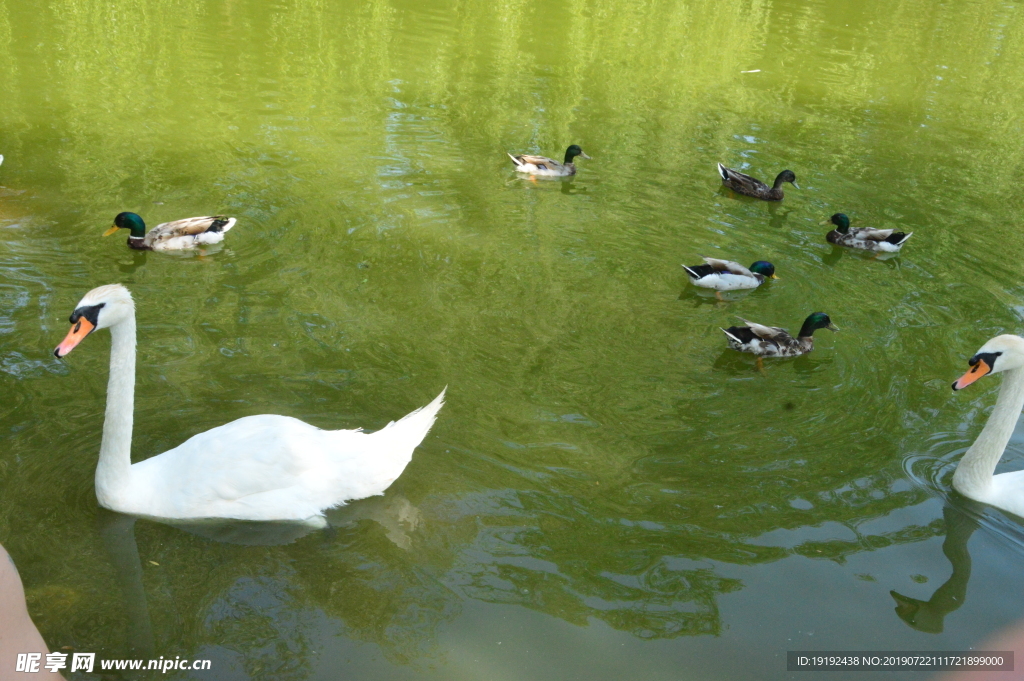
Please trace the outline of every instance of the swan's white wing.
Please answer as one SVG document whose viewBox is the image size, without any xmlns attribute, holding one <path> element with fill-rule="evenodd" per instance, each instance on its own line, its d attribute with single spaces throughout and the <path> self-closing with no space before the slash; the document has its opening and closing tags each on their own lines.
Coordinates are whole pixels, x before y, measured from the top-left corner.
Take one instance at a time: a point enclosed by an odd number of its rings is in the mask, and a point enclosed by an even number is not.
<svg viewBox="0 0 1024 681">
<path fill-rule="evenodd" d="M 323 431 L 294 418 L 274 415 L 262 415 L 243 418 L 198 434 L 173 449 L 134 465 L 131 469 L 131 490 L 145 496 L 133 500 L 134 509 L 122 509 L 165 518 L 187 518 L 208 517 L 262 519 L 303 519 L 319 514 L 318 495 L 308 492 L 322 487 L 332 469 L 329 455 L 333 444 L 330 431 Z M 292 498 L 296 490 L 306 490 L 305 498 Z M 267 500 L 268 493 L 276 499 Z"/>
<path fill-rule="evenodd" d="M 988 490 L 989 498 L 981 500 L 1020 516 L 1024 518 L 1024 470 L 1018 470 L 993 476 L 991 488 Z"/>
</svg>

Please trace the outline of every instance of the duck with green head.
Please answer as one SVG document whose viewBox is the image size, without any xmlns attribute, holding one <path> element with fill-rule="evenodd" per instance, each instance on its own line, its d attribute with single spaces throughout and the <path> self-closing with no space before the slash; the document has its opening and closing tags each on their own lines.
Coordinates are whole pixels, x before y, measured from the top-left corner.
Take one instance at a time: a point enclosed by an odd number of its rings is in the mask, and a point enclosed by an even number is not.
<svg viewBox="0 0 1024 681">
<path fill-rule="evenodd" d="M 713 289 L 719 291 L 727 291 L 756 288 L 769 279 L 779 279 L 775 275 L 775 268 L 772 263 L 765 261 L 757 261 L 752 264 L 749 269 L 735 262 L 704 257 L 705 265 L 683 266 L 693 285 L 700 287 Z"/>
<path fill-rule="evenodd" d="M 820 224 L 833 224 L 837 227 L 826 234 L 826 240 L 835 245 L 871 251 L 884 252 L 898 252 L 913 233 L 897 232 L 893 229 L 851 228 L 849 217 L 842 213 L 836 213 Z"/>
<path fill-rule="evenodd" d="M 129 229 L 128 247 L 138 250 L 154 250 L 158 251 L 191 249 L 201 245 L 215 244 L 223 240 L 224 234 L 234 226 L 236 218 L 222 216 L 211 216 L 190 218 L 159 224 L 147 233 L 145 223 L 139 215 L 131 212 L 121 212 L 115 218 L 113 224 L 102 236 L 109 236 L 121 229 Z"/>
<path fill-rule="evenodd" d="M 740 318 L 747 326 L 735 326 L 721 330 L 726 334 L 729 346 L 738 351 L 751 353 L 761 357 L 792 357 L 810 353 L 813 349 L 813 332 L 819 329 L 839 330 L 832 322 L 827 314 L 815 311 L 806 318 L 796 339 L 782 328 L 765 326 Z"/>
<path fill-rule="evenodd" d="M 562 177 L 575 175 L 577 170 L 573 160 L 577 157 L 591 159 L 583 151 L 579 145 L 573 144 L 567 148 L 562 164 L 544 156 L 522 154 L 517 156 L 507 152 L 515 166 L 515 170 L 535 176 Z"/>
<path fill-rule="evenodd" d="M 779 173 L 771 187 L 753 177 L 726 167 L 718 163 L 718 169 L 723 185 L 738 193 L 764 200 L 776 201 L 784 199 L 784 193 L 781 186 L 785 181 L 800 189 L 796 182 L 796 175 L 790 170 L 784 170 Z"/>
</svg>

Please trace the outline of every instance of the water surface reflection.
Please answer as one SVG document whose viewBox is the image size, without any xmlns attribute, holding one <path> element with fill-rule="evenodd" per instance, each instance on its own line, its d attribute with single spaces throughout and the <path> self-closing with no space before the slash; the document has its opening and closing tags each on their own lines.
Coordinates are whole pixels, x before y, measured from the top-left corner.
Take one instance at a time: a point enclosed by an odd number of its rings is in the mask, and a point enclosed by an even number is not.
<svg viewBox="0 0 1024 681">
<path fill-rule="evenodd" d="M 948 370 L 996 331 L 1020 331 L 1022 296 L 1014 263 L 1024 259 L 1015 218 L 1018 127 L 1024 13 L 1007 3 L 682 1 L 647 4 L 591 0 L 532 8 L 521 2 L 230 2 L 128 3 L 116 9 L 57 0 L 43 8 L 13 1 L 0 5 L 0 153 L 4 153 L 0 221 L 0 538 L 21 567 L 32 612 L 50 645 L 120 657 L 152 644 L 157 654 L 216 658 L 225 678 L 335 678 L 340 668 L 362 678 L 512 678 L 527 660 L 540 665 L 535 676 L 623 678 L 641 665 L 653 680 L 698 667 L 724 678 L 783 678 L 769 662 L 790 645 L 966 648 L 1021 614 L 1019 559 L 999 532 L 975 532 L 971 541 L 971 580 L 954 618 L 942 594 L 917 606 L 916 623 L 943 630 L 929 635 L 893 617 L 890 590 L 915 595 L 914 575 L 946 580 L 941 499 L 950 465 L 980 428 L 993 393 L 950 397 Z M 247 528 L 202 528 L 206 536 L 145 520 L 97 529 L 93 482 L 106 376 L 103 347 L 63 364 L 48 354 L 81 292 L 114 280 L 129 285 L 139 302 L 140 347 L 134 454 L 137 461 L 236 417 L 281 412 L 326 427 L 378 426 L 424 402 L 414 385 L 451 384 L 446 413 L 389 495 L 342 509 L 328 530 L 255 541 Z M 134 253 L 98 236 L 111 215 L 134 210 L 160 221 L 212 211 L 239 216 L 229 248 L 181 259 Z M 719 328 L 744 318 L 790 327 L 820 308 L 844 329 L 805 357 L 756 366 L 725 347 Z M 717 253 L 769 258 L 783 279 L 723 303 L 689 292 L 679 263 Z M 869 224 L 915 231 L 903 253 L 885 262 L 830 248 L 817 221 L 840 209 Z M 570 182 L 533 183 L 514 176 L 504 149 L 557 149 L 578 141 L 593 157 Z M 779 206 L 723 194 L 713 169 L 719 160 L 764 176 L 790 166 L 802 182 Z M 1013 442 L 1003 466 L 1021 467 L 1023 449 Z"/>
</svg>

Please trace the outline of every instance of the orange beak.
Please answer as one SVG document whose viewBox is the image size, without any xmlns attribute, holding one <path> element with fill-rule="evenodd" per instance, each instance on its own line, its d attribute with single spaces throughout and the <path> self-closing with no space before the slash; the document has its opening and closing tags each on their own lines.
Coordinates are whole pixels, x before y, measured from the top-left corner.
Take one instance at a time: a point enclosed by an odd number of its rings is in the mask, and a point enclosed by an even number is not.
<svg viewBox="0 0 1024 681">
<path fill-rule="evenodd" d="M 959 390 L 973 383 L 990 372 L 992 368 L 983 360 L 979 359 L 977 363 L 967 372 L 956 381 L 952 386 L 954 390 Z"/>
<path fill-rule="evenodd" d="M 85 317 L 81 317 L 73 326 L 63 341 L 57 347 L 54 351 L 54 355 L 59 358 L 64 357 L 73 349 L 90 333 L 94 330 L 95 326 Z"/>
<path fill-rule="evenodd" d="M 115 233 L 120 229 L 117 225 L 113 225 L 105 231 L 105 232 L 101 235 L 105 237 L 111 235 Z"/>
</svg>

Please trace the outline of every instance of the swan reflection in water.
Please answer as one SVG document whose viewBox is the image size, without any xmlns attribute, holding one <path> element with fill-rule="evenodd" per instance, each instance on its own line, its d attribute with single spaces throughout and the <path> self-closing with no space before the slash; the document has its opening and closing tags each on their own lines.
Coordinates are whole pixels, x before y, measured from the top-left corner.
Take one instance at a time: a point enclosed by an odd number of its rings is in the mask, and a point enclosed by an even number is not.
<svg viewBox="0 0 1024 681">
<path fill-rule="evenodd" d="M 213 520 L 189 522 L 149 519 L 219 543 L 252 546 L 278 546 L 292 543 L 315 530 L 329 533 L 335 528 L 350 527 L 363 520 L 371 520 L 382 526 L 388 539 L 398 548 L 407 551 L 412 547 L 414 533 L 421 523 L 420 510 L 401 494 L 391 494 L 357 501 L 326 512 L 328 528 L 323 530 L 304 522 Z M 98 516 L 99 532 L 108 555 L 114 567 L 130 624 L 128 646 L 136 657 L 155 657 L 154 637 L 143 580 L 143 569 L 133 529 L 138 517 L 101 509 Z"/>
<path fill-rule="evenodd" d="M 968 541 L 978 526 L 978 519 L 969 512 L 946 505 L 943 510 L 943 518 L 947 530 L 942 549 L 952 566 L 952 573 L 945 583 L 936 589 L 928 601 L 918 600 L 891 590 L 890 594 L 896 603 L 895 613 L 913 629 L 928 633 L 942 633 L 944 626 L 944 617 L 963 605 L 971 572 L 971 557 L 967 547 Z"/>
</svg>

